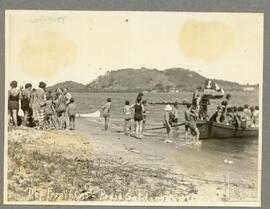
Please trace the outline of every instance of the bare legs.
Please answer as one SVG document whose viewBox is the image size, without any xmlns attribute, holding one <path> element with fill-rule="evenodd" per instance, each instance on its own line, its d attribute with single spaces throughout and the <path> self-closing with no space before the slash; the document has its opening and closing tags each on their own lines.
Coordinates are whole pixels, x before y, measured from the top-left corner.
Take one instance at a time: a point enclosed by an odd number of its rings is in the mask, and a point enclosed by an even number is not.
<svg viewBox="0 0 270 209">
<path fill-rule="evenodd" d="M 69 122 L 70 130 L 75 130 L 75 116 L 73 117 L 69 117 Z"/>
<path fill-rule="evenodd" d="M 105 124 L 105 131 L 107 131 L 109 126 L 109 118 L 111 117 L 107 116 L 104 116 Z"/>
<path fill-rule="evenodd" d="M 136 137 L 139 139 L 143 138 L 142 137 L 143 122 L 142 120 L 138 121 L 135 121 L 136 131 Z"/>
<path fill-rule="evenodd" d="M 12 121 L 13 124 L 16 128 L 18 124 L 17 119 L 18 110 L 17 109 L 13 109 L 9 111 L 9 115 L 10 121 Z"/>
<path fill-rule="evenodd" d="M 167 136 L 166 135 L 165 143 L 169 143 L 173 142 L 170 140 L 171 126 L 169 124 L 165 124 L 166 128 L 166 132 Z"/>
<path fill-rule="evenodd" d="M 27 126 L 29 115 L 30 115 L 28 111 L 24 111 L 24 115 L 23 124 L 25 126 Z"/>
<path fill-rule="evenodd" d="M 132 119 L 124 119 L 124 133 L 127 135 L 131 133 L 131 129 L 130 120 Z M 127 131 L 127 127 L 129 131 L 128 133 Z"/>
</svg>

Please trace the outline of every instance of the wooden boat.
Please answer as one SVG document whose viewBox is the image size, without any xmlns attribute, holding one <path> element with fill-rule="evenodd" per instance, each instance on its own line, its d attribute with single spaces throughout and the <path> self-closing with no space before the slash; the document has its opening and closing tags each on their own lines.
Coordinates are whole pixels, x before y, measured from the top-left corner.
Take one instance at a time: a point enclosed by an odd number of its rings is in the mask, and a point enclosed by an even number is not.
<svg viewBox="0 0 270 209">
<path fill-rule="evenodd" d="M 258 128 L 254 127 L 244 128 L 246 129 L 240 128 L 236 128 L 232 126 L 223 124 L 215 123 L 210 123 L 206 121 L 198 121 L 197 124 L 197 126 L 200 132 L 200 139 L 207 139 L 211 138 L 216 139 L 235 138 L 240 138 L 257 137 L 258 135 Z"/>
</svg>

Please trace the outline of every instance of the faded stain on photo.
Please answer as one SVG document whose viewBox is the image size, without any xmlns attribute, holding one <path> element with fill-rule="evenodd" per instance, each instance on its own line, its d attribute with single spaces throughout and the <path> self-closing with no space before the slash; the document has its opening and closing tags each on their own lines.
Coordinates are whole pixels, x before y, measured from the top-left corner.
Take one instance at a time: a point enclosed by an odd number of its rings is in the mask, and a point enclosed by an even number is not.
<svg viewBox="0 0 270 209">
<path fill-rule="evenodd" d="M 11 10 L 6 12 L 6 17 L 5 116 L 5 131 L 4 200 L 5 204 L 69 205 L 198 206 L 239 206 L 246 207 L 261 205 L 262 122 L 263 40 L 263 14 L 255 13 L 211 13 L 177 12 L 77 11 L 29 11 Z"/>
</svg>

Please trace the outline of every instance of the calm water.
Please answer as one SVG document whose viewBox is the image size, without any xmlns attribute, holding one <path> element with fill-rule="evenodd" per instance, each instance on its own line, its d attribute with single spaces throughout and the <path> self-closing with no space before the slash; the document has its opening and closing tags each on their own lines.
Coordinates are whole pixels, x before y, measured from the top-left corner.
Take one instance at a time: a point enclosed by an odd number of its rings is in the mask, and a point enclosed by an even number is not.
<svg viewBox="0 0 270 209">
<path fill-rule="evenodd" d="M 209 172 L 211 177 L 211 169 L 215 174 L 212 176 L 219 176 L 219 180 L 223 178 L 223 174 L 228 172 L 228 168 L 238 180 L 245 179 L 257 179 L 258 153 L 258 138 L 251 138 L 249 139 L 229 139 L 223 140 L 215 139 L 203 140 L 200 148 L 200 152 L 192 152 L 187 151 L 187 156 L 189 152 L 193 160 L 192 164 L 196 167 L 200 165 L 203 161 L 205 165 L 205 172 Z M 87 113 L 94 112 L 99 109 L 106 101 L 106 97 L 112 97 L 112 102 L 111 121 L 114 127 L 115 127 L 122 131 L 123 121 L 123 114 L 122 110 L 124 105 L 125 100 L 129 100 L 131 104 L 135 101 L 137 93 L 73 93 L 78 108 L 80 113 Z M 149 93 L 144 95 L 144 99 L 150 102 L 166 101 L 170 100 L 174 101 L 177 99 L 180 103 L 184 98 L 189 100 L 192 96 L 191 91 L 186 93 Z M 158 127 L 162 126 L 162 122 L 164 105 L 152 105 L 148 104 L 146 108 L 147 114 L 147 128 L 152 127 Z M 258 92 L 229 92 L 232 96 L 230 103 L 230 105 L 235 105 L 237 106 L 246 104 L 253 105 L 258 105 Z M 145 131 L 144 134 L 146 138 L 159 141 L 164 140 L 165 130 L 161 129 L 162 130 L 149 131 Z M 211 100 L 211 104 L 209 107 L 209 111 L 210 115 L 215 111 L 216 107 L 223 99 Z M 176 144 L 182 146 L 184 135 L 184 127 L 180 127 L 180 134 L 175 139 Z M 179 106 L 179 113 L 180 121 L 184 121 L 184 106 Z M 225 159 L 232 160 L 234 163 L 228 167 L 224 162 Z M 182 154 L 183 150 L 179 149 L 179 153 Z M 182 167 L 185 162 L 181 162 Z"/>
<path fill-rule="evenodd" d="M 129 100 L 131 104 L 134 103 L 137 93 L 73 93 L 74 98 L 75 96 L 76 103 L 80 113 L 87 113 L 94 112 L 99 109 L 106 102 L 106 98 L 111 97 L 112 99 L 112 106 L 111 117 L 114 125 L 122 125 L 123 112 L 122 112 L 125 100 Z M 177 101 L 181 102 L 185 99 L 189 100 L 192 96 L 191 91 L 186 93 L 148 93 L 143 96 L 148 102 L 169 101 L 169 100 L 173 101 L 177 100 Z M 258 93 L 254 92 L 230 92 L 232 96 L 230 103 L 232 105 L 242 105 L 247 104 L 254 105 L 258 105 Z M 150 105 L 148 104 L 146 108 L 147 116 L 147 122 L 148 126 L 160 126 L 162 123 L 164 105 Z M 218 99 L 216 100 L 210 100 L 211 104 L 209 107 L 209 112 L 210 114 L 215 111 L 216 107 L 223 99 Z M 185 107 L 180 105 L 179 110 L 180 121 L 182 121 L 180 116 L 183 116 Z"/>
</svg>

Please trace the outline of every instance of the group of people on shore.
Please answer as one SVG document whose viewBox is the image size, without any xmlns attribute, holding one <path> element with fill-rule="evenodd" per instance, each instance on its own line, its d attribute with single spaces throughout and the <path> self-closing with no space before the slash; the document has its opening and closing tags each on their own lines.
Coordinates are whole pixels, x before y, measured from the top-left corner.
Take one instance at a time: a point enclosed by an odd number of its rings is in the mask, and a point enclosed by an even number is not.
<svg viewBox="0 0 270 209">
<path fill-rule="evenodd" d="M 23 126 L 34 127 L 38 129 L 66 129 L 75 130 L 75 117 L 78 112 L 75 103 L 76 102 L 67 88 L 58 88 L 54 91 L 47 90 L 45 82 L 39 82 L 38 88 L 33 88 L 32 84 L 28 83 L 18 89 L 18 85 L 17 81 L 12 81 L 8 93 L 8 102 L 9 124 L 16 127 L 20 125 Z M 236 106 L 230 107 L 229 102 L 231 95 L 227 93 L 226 98 L 217 108 L 213 115 L 209 118 L 207 111 L 208 100 L 202 102 L 198 94 L 194 94 L 193 99 L 191 103 L 186 103 L 187 107 L 184 113 L 184 122 L 179 124 L 178 104 L 177 102 L 172 105 L 169 104 L 165 106 L 163 118 L 163 123 L 167 134 L 165 140 L 166 143 L 171 143 L 170 137 L 172 130 L 178 131 L 178 126 L 185 125 L 185 140 L 187 140 L 189 130 L 195 143 L 199 144 L 200 133 L 196 124 L 196 120 L 204 120 L 233 126 L 238 128 L 259 127 L 259 107 L 246 105 L 237 107 Z M 135 123 L 135 130 L 136 138 L 142 139 L 146 121 L 146 100 L 143 100 L 143 93 L 139 92 L 134 103 L 130 104 L 130 100 L 126 100 L 123 107 L 124 123 L 124 133 L 131 136 L 132 128 L 132 118 Z M 103 116 L 105 123 L 105 131 L 108 130 L 110 118 L 112 102 L 111 98 L 107 98 L 107 102 L 102 107 Z"/>
<path fill-rule="evenodd" d="M 145 107 L 147 102 L 146 100 L 143 100 L 143 93 L 140 92 L 137 96 L 135 101 L 134 104 L 130 104 L 130 100 L 126 100 L 123 108 L 124 120 L 124 133 L 127 135 L 131 135 L 132 129 L 131 120 L 132 122 L 132 114 L 135 124 L 136 139 L 142 139 L 143 135 L 142 133 L 145 126 L 146 120 L 146 111 Z M 105 132 L 107 129 L 108 131 L 111 108 L 111 98 L 107 98 L 107 102 L 103 105 L 101 109 L 102 109 L 105 125 Z"/>
<path fill-rule="evenodd" d="M 58 88 L 53 92 L 47 89 L 46 88 L 46 83 L 42 81 L 39 83 L 38 88 L 33 88 L 32 84 L 28 83 L 18 89 L 18 85 L 17 81 L 12 81 L 10 84 L 10 89 L 8 92 L 8 103 L 9 121 L 9 125 L 17 127 L 17 126 L 34 127 L 38 129 L 75 129 L 75 115 L 77 112 L 76 108 L 75 101 L 71 94 L 67 88 L 62 89 Z"/>
<path fill-rule="evenodd" d="M 201 120 L 208 121 L 211 123 L 215 122 L 220 124 L 229 125 L 238 128 L 244 129 L 252 127 L 259 127 L 259 106 L 250 106 L 246 104 L 243 106 L 229 106 L 229 101 L 232 95 L 228 94 L 225 96 L 226 100 L 222 101 L 220 105 L 218 105 L 216 110 L 211 117 L 208 116 L 207 107 L 210 103 L 206 98 L 202 103 L 199 96 L 193 97 L 192 103 L 186 103 L 186 109 L 184 113 L 184 123 L 178 124 L 178 104 L 176 103 L 172 106 L 168 104 L 165 108 L 164 119 L 164 124 L 166 129 L 167 135 L 165 142 L 171 143 L 170 136 L 174 126 L 177 131 L 177 126 L 181 125 L 185 125 L 185 140 L 187 141 L 188 134 L 189 130 L 193 138 L 193 142 L 196 144 L 200 144 L 199 138 L 200 134 L 198 127 L 197 129 L 196 121 Z"/>
</svg>

